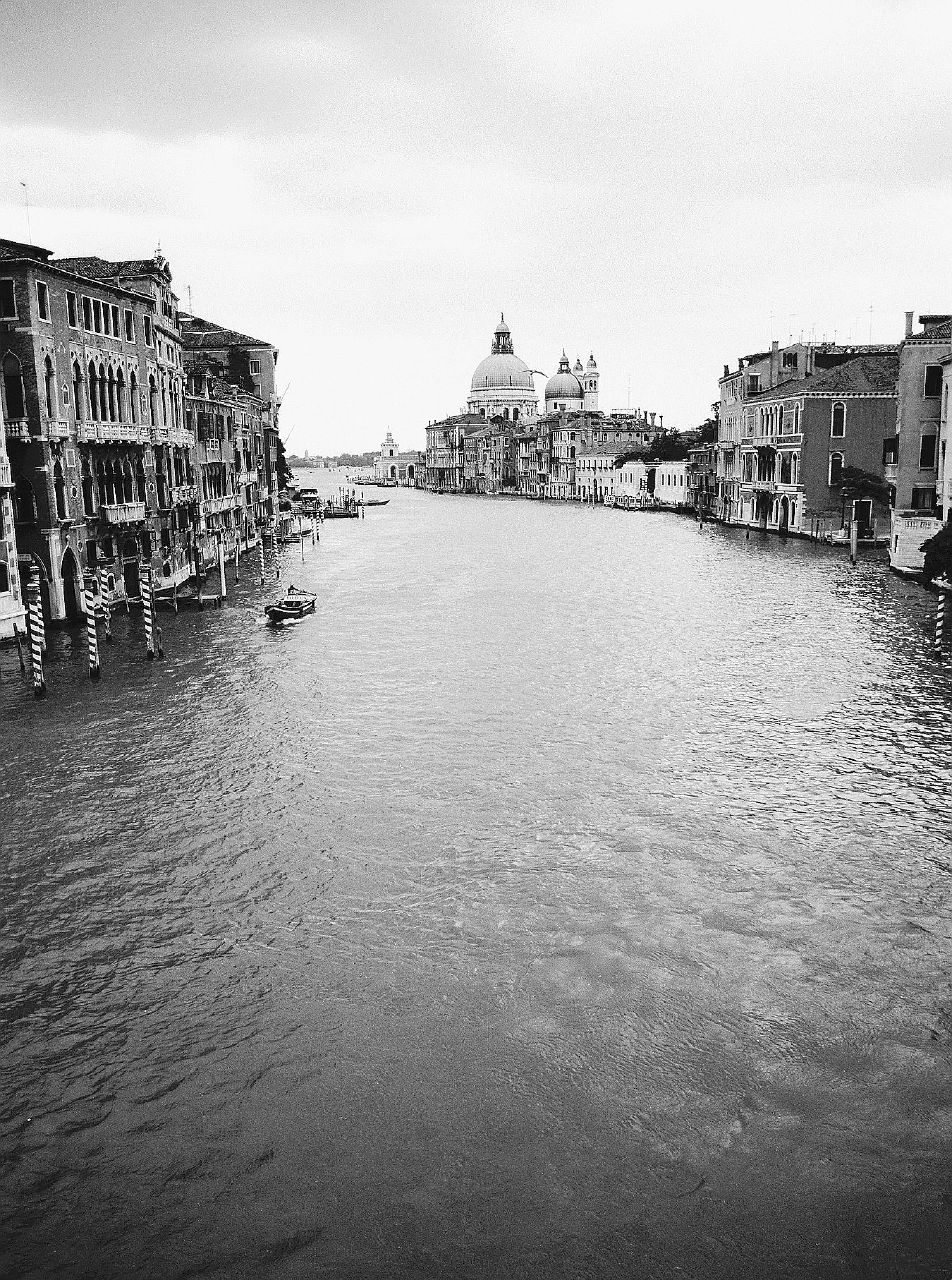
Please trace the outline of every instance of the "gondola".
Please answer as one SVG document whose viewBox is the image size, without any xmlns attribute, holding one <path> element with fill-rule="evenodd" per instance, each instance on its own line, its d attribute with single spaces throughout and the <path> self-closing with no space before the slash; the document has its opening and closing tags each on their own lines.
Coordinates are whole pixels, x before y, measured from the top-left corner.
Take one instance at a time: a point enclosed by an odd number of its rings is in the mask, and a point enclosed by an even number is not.
<svg viewBox="0 0 952 1280">
<path fill-rule="evenodd" d="M 316 594 L 291 586 L 278 601 L 266 607 L 265 612 L 269 620 L 276 622 L 298 619 L 309 613 L 314 612 L 316 603 Z"/>
<path fill-rule="evenodd" d="M 362 500 L 364 507 L 370 507 L 383 506 L 389 503 L 390 499 L 385 499 L 367 498 Z"/>
</svg>

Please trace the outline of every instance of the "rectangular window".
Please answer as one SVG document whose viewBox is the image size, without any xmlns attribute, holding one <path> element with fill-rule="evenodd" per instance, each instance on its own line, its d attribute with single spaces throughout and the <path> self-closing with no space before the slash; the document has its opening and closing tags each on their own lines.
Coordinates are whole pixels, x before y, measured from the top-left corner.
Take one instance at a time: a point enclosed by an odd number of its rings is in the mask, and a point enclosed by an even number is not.
<svg viewBox="0 0 952 1280">
<path fill-rule="evenodd" d="M 830 454 L 829 471 L 829 485 L 834 488 L 841 483 L 843 466 L 843 455 L 839 453 Z"/>
<path fill-rule="evenodd" d="M 128 309 L 124 311 L 125 333 L 125 337 L 127 342 L 135 342 L 135 317 L 133 311 Z"/>
<path fill-rule="evenodd" d="M 96 298 L 93 302 L 93 325 L 94 331 L 98 334 L 102 334 L 102 303 Z"/>
<path fill-rule="evenodd" d="M 67 304 L 67 316 L 69 328 L 78 328 L 77 296 L 71 292 L 67 292 L 66 296 Z"/>
<path fill-rule="evenodd" d="M 934 508 L 936 504 L 936 492 L 935 487 L 924 486 L 912 488 L 911 503 L 912 509 L 919 510 L 930 510 Z"/>
<path fill-rule="evenodd" d="M 937 436 L 933 434 L 921 436 L 919 463 L 919 468 L 934 468 L 936 464 L 936 454 Z"/>
<path fill-rule="evenodd" d="M 121 333 L 120 324 L 120 316 L 118 306 L 112 304 L 111 308 L 112 324 L 112 333 L 114 337 L 119 338 Z"/>
<path fill-rule="evenodd" d="M 92 332 L 92 308 L 90 299 L 84 295 L 82 298 L 83 324 L 84 329 L 88 332 Z"/>
<path fill-rule="evenodd" d="M 249 364 L 249 370 L 251 375 L 255 376 L 260 375 L 260 359 L 250 359 Z"/>
<path fill-rule="evenodd" d="M 831 436 L 835 438 L 841 438 L 845 436 L 845 404 L 839 402 L 834 404 L 832 408 L 831 427 Z"/>
<path fill-rule="evenodd" d="M 753 394 L 760 392 L 760 375 L 758 374 L 748 375 L 747 384 L 747 394 Z"/>
<path fill-rule="evenodd" d="M 146 345 L 151 347 L 153 344 L 152 329 L 152 323 L 150 315 L 144 315 L 144 341 Z"/>
<path fill-rule="evenodd" d="M 899 436 L 895 435 L 884 439 L 883 446 L 883 461 L 884 465 L 892 465 L 898 463 Z"/>
<path fill-rule="evenodd" d="M 36 285 L 38 310 L 39 318 L 44 321 L 48 321 L 50 317 L 49 293 L 47 284 L 43 281 L 37 281 Z"/>
<path fill-rule="evenodd" d="M 14 284 L 13 279 L 0 279 L 0 318 L 17 318 Z"/>
<path fill-rule="evenodd" d="M 924 397 L 938 397 L 941 393 L 943 370 L 941 365 L 926 365 L 924 372 Z"/>
</svg>

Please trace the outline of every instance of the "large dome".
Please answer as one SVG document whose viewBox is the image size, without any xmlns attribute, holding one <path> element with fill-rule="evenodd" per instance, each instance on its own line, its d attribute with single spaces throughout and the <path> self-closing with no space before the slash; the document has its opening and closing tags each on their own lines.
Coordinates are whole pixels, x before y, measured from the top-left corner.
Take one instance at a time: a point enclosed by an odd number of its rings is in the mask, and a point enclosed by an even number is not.
<svg viewBox="0 0 952 1280">
<path fill-rule="evenodd" d="M 577 377 L 570 372 L 562 371 L 552 376 L 546 383 L 544 397 L 546 401 L 564 399 L 583 399 L 583 393 L 581 385 Z"/>
<path fill-rule="evenodd" d="M 474 372 L 471 383 L 471 391 L 512 388 L 533 390 L 532 374 L 528 367 L 519 357 L 509 353 L 493 353 L 481 361 Z"/>
</svg>

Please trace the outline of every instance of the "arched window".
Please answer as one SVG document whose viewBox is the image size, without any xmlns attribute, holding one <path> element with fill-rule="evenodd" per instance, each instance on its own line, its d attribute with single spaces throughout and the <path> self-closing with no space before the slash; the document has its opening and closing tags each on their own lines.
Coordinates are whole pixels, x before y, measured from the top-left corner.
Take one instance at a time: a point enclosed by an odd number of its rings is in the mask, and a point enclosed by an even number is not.
<svg viewBox="0 0 952 1280">
<path fill-rule="evenodd" d="M 66 500 L 66 488 L 63 470 L 61 463 L 58 459 L 54 465 L 54 482 L 55 500 L 57 519 L 68 520 L 68 510 Z"/>
<path fill-rule="evenodd" d="M 101 362 L 98 368 L 98 385 L 100 412 L 100 420 L 105 422 L 109 420 L 107 385 L 106 374 L 104 365 Z"/>
<path fill-rule="evenodd" d="M 829 483 L 830 487 L 836 487 L 840 485 L 842 477 L 843 463 L 843 454 L 837 452 L 830 455 L 829 470 Z"/>
<path fill-rule="evenodd" d="M 512 412 L 512 418 L 513 422 L 518 421 L 520 412 L 517 406 Z"/>
<path fill-rule="evenodd" d="M 54 420 L 55 412 L 56 397 L 55 386 L 55 380 L 52 361 L 47 355 L 44 361 L 44 384 L 47 415 L 50 420 Z"/>
<path fill-rule="evenodd" d="M 111 422 L 116 421 L 117 416 L 116 407 L 116 393 L 115 374 L 111 363 L 108 367 L 107 380 L 107 401 L 109 421 Z"/>
<path fill-rule="evenodd" d="M 0 593 L 5 593 L 9 592 L 10 588 L 7 566 L 5 562 L 0 561 Z"/>
<path fill-rule="evenodd" d="M 72 367 L 73 399 L 75 419 L 78 422 L 82 421 L 83 415 L 82 384 L 83 384 L 82 375 L 78 362 L 74 360 Z"/>
<path fill-rule="evenodd" d="M 95 513 L 94 486 L 88 462 L 84 457 L 82 465 L 81 485 L 82 489 L 84 514 L 92 517 Z"/>
<path fill-rule="evenodd" d="M 845 411 L 846 405 L 842 402 L 837 402 L 832 405 L 831 428 L 831 437 L 837 438 L 841 438 L 845 436 Z"/>
<path fill-rule="evenodd" d="M 131 420 L 133 424 L 138 424 L 139 419 L 138 414 L 139 407 L 138 402 L 138 384 L 137 377 L 134 371 L 130 374 L 130 400 Z"/>
<path fill-rule="evenodd" d="M 24 476 L 18 476 L 15 482 L 14 497 L 14 519 L 17 524 L 34 524 L 37 516 L 36 509 L 35 494 L 29 481 Z"/>
<path fill-rule="evenodd" d="M 26 418 L 25 394 L 20 361 L 10 352 L 4 357 L 2 365 L 4 392 L 6 404 L 6 416 L 8 421 Z"/>
<path fill-rule="evenodd" d="M 158 425 L 157 419 L 158 399 L 158 394 L 154 375 L 150 374 L 149 379 L 149 396 L 150 418 L 150 425 L 154 426 Z"/>
<path fill-rule="evenodd" d="M 88 367 L 88 391 L 90 411 L 91 417 L 93 421 L 99 421 L 99 408 L 98 379 L 94 363 L 90 361 Z"/>
<path fill-rule="evenodd" d="M 122 494 L 124 502 L 131 502 L 135 500 L 135 492 L 133 471 L 131 461 L 127 457 L 123 463 L 122 474 Z"/>
<path fill-rule="evenodd" d="M 136 464 L 135 479 L 136 497 L 138 501 L 145 502 L 146 498 L 146 481 L 143 463 L 140 457 Z"/>
<path fill-rule="evenodd" d="M 126 388 L 124 372 L 120 365 L 116 375 L 116 407 L 118 420 L 123 423 L 126 419 Z"/>
</svg>

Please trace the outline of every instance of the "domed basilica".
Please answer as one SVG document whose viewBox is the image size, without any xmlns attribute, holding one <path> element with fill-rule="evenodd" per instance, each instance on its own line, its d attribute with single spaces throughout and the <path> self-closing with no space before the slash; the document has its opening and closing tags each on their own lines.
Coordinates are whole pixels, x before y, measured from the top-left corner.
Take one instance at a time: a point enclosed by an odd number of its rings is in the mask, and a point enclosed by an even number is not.
<svg viewBox="0 0 952 1280">
<path fill-rule="evenodd" d="M 468 412 L 489 419 L 497 416 L 512 421 L 535 421 L 538 414 L 538 399 L 533 380 L 533 372 L 514 352 L 510 330 L 502 315 L 494 333 L 490 354 L 480 362 L 473 375 L 467 405 Z M 573 371 L 564 350 L 557 373 L 547 381 L 544 394 L 545 413 L 576 410 L 597 411 L 599 374 L 593 355 L 584 370 L 578 358 Z"/>
</svg>

